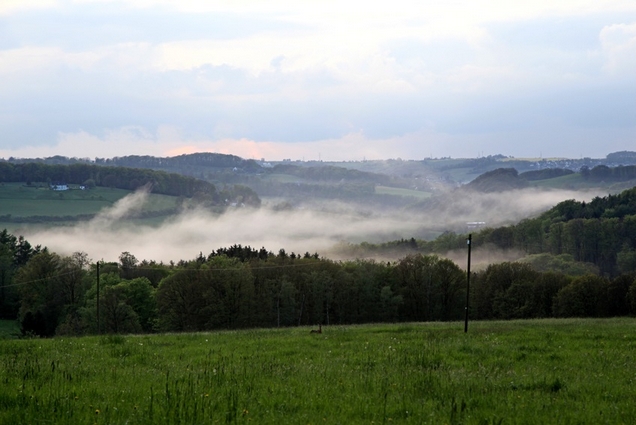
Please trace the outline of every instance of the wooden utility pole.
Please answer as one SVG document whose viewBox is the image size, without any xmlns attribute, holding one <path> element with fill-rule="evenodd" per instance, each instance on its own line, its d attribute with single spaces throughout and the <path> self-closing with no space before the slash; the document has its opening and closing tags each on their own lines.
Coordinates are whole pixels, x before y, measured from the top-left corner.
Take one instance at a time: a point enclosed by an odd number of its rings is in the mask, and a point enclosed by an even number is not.
<svg viewBox="0 0 636 425">
<path fill-rule="evenodd" d="M 467 333 L 468 329 L 468 314 L 469 304 L 470 282 L 470 276 L 471 254 L 471 248 L 472 234 L 469 234 L 467 240 L 468 251 L 467 268 L 467 279 L 466 296 L 465 317 L 465 321 L 464 332 Z"/>
<path fill-rule="evenodd" d="M 97 293 L 96 310 L 97 324 L 97 328 L 98 334 L 101 334 L 100 317 L 100 263 L 98 260 L 96 265 L 97 289 Z"/>
</svg>

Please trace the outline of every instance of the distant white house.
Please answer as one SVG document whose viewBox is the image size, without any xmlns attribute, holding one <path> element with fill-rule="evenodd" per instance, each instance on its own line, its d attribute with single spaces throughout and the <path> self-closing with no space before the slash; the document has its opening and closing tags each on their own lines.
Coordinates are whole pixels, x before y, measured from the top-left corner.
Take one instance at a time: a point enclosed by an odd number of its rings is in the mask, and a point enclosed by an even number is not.
<svg viewBox="0 0 636 425">
<path fill-rule="evenodd" d="M 69 188 L 67 184 L 51 184 L 51 189 L 55 191 L 64 191 L 69 190 Z"/>
</svg>

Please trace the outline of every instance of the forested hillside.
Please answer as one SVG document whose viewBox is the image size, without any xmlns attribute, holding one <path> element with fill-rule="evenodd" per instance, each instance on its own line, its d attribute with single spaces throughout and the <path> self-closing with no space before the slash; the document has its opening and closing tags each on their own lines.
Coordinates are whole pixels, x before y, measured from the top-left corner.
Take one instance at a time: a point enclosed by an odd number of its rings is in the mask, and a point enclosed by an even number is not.
<svg viewBox="0 0 636 425">
<path fill-rule="evenodd" d="M 281 249 L 275 254 L 263 248 L 258 250 L 238 245 L 219 249 L 191 260 L 168 264 L 157 263 L 151 260 L 139 261 L 132 253 L 122 252 L 118 263 L 95 263 L 81 252 L 65 257 L 31 245 L 5 232 L 0 234 L 0 275 L 2 279 L 0 305 L 4 318 L 18 318 L 24 335 L 42 336 L 169 331 L 184 331 L 333 324 L 459 320 L 463 318 L 466 295 L 466 274 L 453 261 L 433 255 L 408 255 L 398 261 L 385 263 L 366 260 L 336 262 L 308 253 L 298 255 Z M 554 317 L 607 317 L 636 313 L 636 283 L 633 273 L 620 275 L 611 280 L 591 274 L 572 276 L 562 273 L 536 271 L 529 264 L 503 262 L 478 271 L 471 277 L 470 314 L 473 319 L 496 319 Z"/>
<path fill-rule="evenodd" d="M 570 170 L 557 168 L 529 171 L 519 174 L 517 170 L 513 168 L 500 168 L 487 172 L 479 176 L 469 183 L 463 186 L 466 189 L 482 192 L 499 192 L 524 188 L 530 186 L 530 182 L 553 179 L 574 174 L 576 173 Z M 580 174 L 583 180 L 601 185 L 616 182 L 624 182 L 636 179 L 636 166 L 624 166 L 610 167 L 603 165 L 599 165 L 593 168 L 581 167 Z"/>
<path fill-rule="evenodd" d="M 122 166 L 136 168 L 148 168 L 160 170 L 166 170 L 182 174 L 191 175 L 204 169 L 211 170 L 235 169 L 247 172 L 257 172 L 261 170 L 261 166 L 253 160 L 246 160 L 234 155 L 204 152 L 206 153 L 200 153 L 186 154 L 170 157 L 139 156 L 135 155 L 121 157 L 107 158 L 96 158 L 95 163 L 99 165 L 118 166 Z"/>
<path fill-rule="evenodd" d="M 518 172 L 513 168 L 501 168 L 484 173 L 463 187 L 466 189 L 481 192 L 500 192 L 509 190 L 520 189 L 528 187 L 528 182 L 519 176 Z"/>
<path fill-rule="evenodd" d="M 18 163 L 0 162 L 0 182 L 41 182 L 104 186 L 130 190 L 135 190 L 146 185 L 150 185 L 153 192 L 167 195 L 191 197 L 198 193 L 205 194 L 212 197 L 217 197 L 216 188 L 208 182 L 180 175 L 146 169 L 139 169 L 123 167 L 102 167 L 94 165 L 80 163 L 68 165 L 51 165 L 39 163 Z"/>
<path fill-rule="evenodd" d="M 612 167 L 636 165 L 636 152 L 630 151 L 622 151 L 608 154 L 605 158 L 582 158 L 578 159 L 564 158 L 548 158 L 528 159 L 509 157 L 500 154 L 484 156 L 479 158 L 470 158 L 451 165 L 450 167 L 468 169 L 471 174 L 479 175 L 500 168 L 513 168 L 522 173 L 533 171 L 540 171 L 548 169 L 563 169 L 577 172 L 583 168 L 591 169 L 599 166 Z M 449 166 L 442 165 L 444 168 Z"/>
<path fill-rule="evenodd" d="M 520 177 L 528 181 L 533 181 L 550 179 L 564 176 L 574 174 L 574 171 L 566 169 L 556 168 L 547 168 L 547 169 L 528 171 L 519 174 L 519 178 Z"/>
<path fill-rule="evenodd" d="M 195 197 L 210 205 L 224 205 L 226 201 L 239 202 L 248 205 L 257 206 L 261 204 L 257 193 L 245 186 L 225 187 L 222 192 L 218 192 L 215 186 L 209 182 L 178 174 L 148 169 L 121 167 L 101 166 L 83 163 L 74 163 L 69 165 L 53 164 L 48 164 L 40 162 L 12 162 L 0 161 L 0 182 L 24 182 L 28 185 L 38 182 L 84 185 L 89 188 L 93 186 L 100 186 L 130 190 L 134 190 L 147 186 L 151 192 L 161 194 L 191 198 Z"/>
<path fill-rule="evenodd" d="M 482 193 L 494 193 L 528 187 L 561 188 L 572 190 L 603 187 L 612 193 L 631 186 L 629 182 L 636 181 L 636 168 L 633 164 L 633 152 L 617 152 L 604 159 L 519 159 L 498 155 L 470 159 L 432 158 L 419 161 L 394 160 L 327 163 L 320 161 L 297 161 L 269 162 L 243 159 L 237 156 L 214 153 L 196 153 L 171 157 L 131 156 L 89 159 L 67 158 L 58 156 L 40 159 L 10 159 L 0 163 L 15 164 L 33 163 L 43 165 L 102 166 L 106 171 L 123 166 L 178 174 L 203 180 L 217 187 L 227 187 L 230 195 L 217 196 L 215 202 L 239 198 L 231 195 L 231 187 L 235 185 L 247 186 L 254 192 L 245 203 L 258 203 L 257 198 L 273 198 L 294 207 L 306 208 L 329 199 L 350 204 L 353 208 L 412 209 L 436 210 L 436 206 L 447 202 L 447 194 L 460 186 Z M 101 173 L 93 175 L 101 184 L 127 188 L 142 181 L 155 180 L 159 185 L 156 193 L 176 193 L 175 188 L 165 186 L 188 186 L 181 183 L 170 185 L 162 182 L 163 178 L 143 176 L 122 182 Z M 192 196 L 186 189 L 184 196 Z M 431 195 L 431 200 L 421 200 Z M 407 190 L 396 192 L 395 188 Z"/>
<path fill-rule="evenodd" d="M 218 187 L 223 186 L 229 194 L 216 199 L 237 199 L 232 193 L 232 187 L 238 185 L 251 189 L 253 193 L 246 197 L 245 188 L 243 196 L 245 204 L 255 205 L 260 204 L 260 197 L 284 198 L 293 204 L 297 204 L 316 199 L 331 199 L 348 202 L 401 206 L 408 203 L 408 197 L 376 193 L 376 186 L 388 185 L 392 187 L 405 188 L 415 187 L 411 179 L 368 172 L 316 162 L 312 163 L 286 162 L 273 165 L 268 163 L 260 164 L 253 160 L 245 160 L 236 156 L 212 153 L 198 153 L 169 157 L 137 156 L 116 157 L 111 159 L 96 158 L 95 161 L 58 157 L 31 160 L 11 159 L 5 163 L 19 165 L 30 163 L 40 166 L 99 166 L 107 170 L 125 167 L 133 167 L 159 173 L 163 172 L 176 173 L 208 182 Z M 110 179 L 106 183 L 120 185 L 120 181 Z"/>
<path fill-rule="evenodd" d="M 606 181 L 610 182 L 615 181 L 622 181 L 636 179 L 636 165 L 625 166 L 609 167 L 605 165 L 599 165 L 590 169 L 589 167 L 582 167 L 580 171 L 584 179 L 598 182 L 602 181 Z"/>
<path fill-rule="evenodd" d="M 571 200 L 565 200 L 537 217 L 526 219 L 514 225 L 476 230 L 473 233 L 473 248 L 495 248 L 506 251 L 516 250 L 530 256 L 529 262 L 536 263 L 537 267 L 546 267 L 546 261 L 563 270 L 575 267 L 590 271 L 595 269 L 588 266 L 593 265 L 602 276 L 613 276 L 636 271 L 636 187 L 617 194 L 594 198 L 590 203 Z M 344 246 L 342 249 L 361 257 L 379 255 L 390 252 L 404 255 L 417 252 L 426 254 L 435 253 L 444 254 L 449 251 L 465 249 L 467 233 L 446 232 L 434 241 L 410 240 L 394 241 L 381 244 L 366 244 Z"/>
</svg>

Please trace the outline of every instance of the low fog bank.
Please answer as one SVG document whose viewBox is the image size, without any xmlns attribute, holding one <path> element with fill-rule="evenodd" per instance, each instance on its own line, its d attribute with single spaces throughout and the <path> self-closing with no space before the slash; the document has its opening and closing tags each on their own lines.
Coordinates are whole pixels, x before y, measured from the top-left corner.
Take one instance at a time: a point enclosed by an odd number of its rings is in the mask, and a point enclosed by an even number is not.
<svg viewBox="0 0 636 425">
<path fill-rule="evenodd" d="M 524 252 L 515 249 L 509 250 L 503 250 L 487 246 L 476 248 L 471 249 L 471 271 L 476 272 L 485 269 L 488 265 L 498 263 L 514 261 L 521 259 L 526 255 Z M 465 250 L 453 250 L 441 255 L 443 257 L 448 258 L 457 264 L 461 268 L 466 270 L 467 266 L 467 249 Z"/>
<path fill-rule="evenodd" d="M 596 190 L 582 191 L 527 188 L 502 192 L 485 193 L 468 190 L 459 190 L 452 193 L 434 198 L 429 202 L 422 203 L 419 207 L 410 209 L 411 212 L 417 214 L 419 210 L 432 223 L 436 222 L 446 229 L 465 231 L 467 222 L 485 222 L 487 227 L 496 227 L 518 223 L 523 219 L 535 216 L 568 199 L 575 199 L 579 201 L 588 201 L 597 196 L 606 196 L 607 193 Z"/>
<path fill-rule="evenodd" d="M 64 255 L 79 251 L 86 252 L 92 260 L 117 261 L 121 252 L 128 251 L 138 258 L 165 262 L 194 259 L 200 252 L 206 255 L 218 248 L 238 244 L 251 246 L 257 249 L 263 247 L 275 253 L 282 248 L 288 253 L 304 254 L 317 252 L 322 256 L 332 258 L 329 254 L 338 243 L 380 242 L 431 234 L 431 229 L 442 231 L 448 229 L 466 233 L 467 221 L 484 221 L 490 226 L 512 223 L 545 210 L 566 199 L 588 200 L 600 194 L 569 191 L 543 191 L 527 189 L 499 194 L 473 194 L 419 213 L 412 211 L 407 212 L 381 213 L 370 211 L 357 211 L 346 205 L 326 202 L 311 208 L 277 211 L 266 208 L 256 209 L 232 209 L 219 216 L 201 209 L 186 211 L 157 227 L 140 225 L 126 219 L 140 209 L 148 196 L 142 191 L 129 195 L 101 213 L 91 221 L 80 223 L 72 227 L 61 227 L 44 230 L 26 229 L 22 233 L 31 243 L 48 247 L 51 251 Z M 458 254 L 457 263 L 461 264 L 466 261 Z"/>
</svg>

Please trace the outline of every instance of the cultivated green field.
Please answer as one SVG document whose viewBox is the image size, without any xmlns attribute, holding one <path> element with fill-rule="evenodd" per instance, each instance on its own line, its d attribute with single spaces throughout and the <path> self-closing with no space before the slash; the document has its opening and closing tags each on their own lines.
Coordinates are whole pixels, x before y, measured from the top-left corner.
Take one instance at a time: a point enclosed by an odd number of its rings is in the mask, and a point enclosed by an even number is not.
<svg viewBox="0 0 636 425">
<path fill-rule="evenodd" d="M 111 206 L 116 202 L 132 192 L 125 190 L 99 187 L 89 190 L 81 190 L 77 189 L 65 191 L 53 191 L 45 185 L 39 185 L 27 186 L 22 183 L 1 183 L 0 188 L 0 222 L 3 216 L 9 216 L 13 218 L 21 218 L 38 216 L 43 217 L 73 217 L 98 213 L 103 209 Z M 155 194 L 150 194 L 142 211 L 160 211 L 169 210 L 175 208 L 177 197 Z"/>
<path fill-rule="evenodd" d="M 389 187 L 383 186 L 376 186 L 375 191 L 376 194 L 385 194 L 397 196 L 412 197 L 418 199 L 418 200 L 430 198 L 432 195 L 432 193 L 428 192 L 413 190 L 409 189 Z"/>
<path fill-rule="evenodd" d="M 605 320 L 550 320 L 471 323 L 468 335 L 463 333 L 463 323 L 436 323 L 323 327 L 323 334 L 310 334 L 308 328 L 143 336 L 116 336 L 0 341 L 0 424 L 64 423 L 68 424 L 239 423 L 270 424 L 379 424 L 383 423 L 474 424 L 563 424 L 636 423 L 636 338 L 633 319 Z"/>
</svg>

